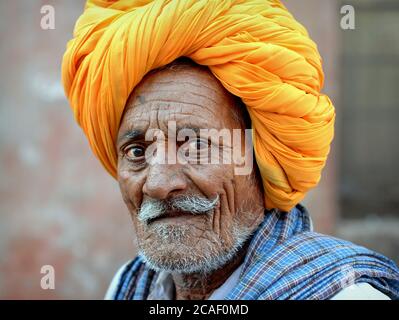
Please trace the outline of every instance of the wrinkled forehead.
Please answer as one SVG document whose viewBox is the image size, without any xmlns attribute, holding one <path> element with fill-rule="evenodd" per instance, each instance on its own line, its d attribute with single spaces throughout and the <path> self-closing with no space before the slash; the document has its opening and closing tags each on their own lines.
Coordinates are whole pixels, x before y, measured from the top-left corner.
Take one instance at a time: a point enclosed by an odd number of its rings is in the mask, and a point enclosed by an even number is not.
<svg viewBox="0 0 399 320">
<path fill-rule="evenodd" d="M 136 87 L 128 99 L 120 127 L 120 131 L 124 129 L 147 129 L 154 126 L 164 131 L 168 121 L 175 121 L 178 126 L 187 127 L 212 128 L 220 129 L 225 128 L 240 128 L 240 124 L 235 114 L 237 99 L 225 89 L 208 68 L 186 63 L 181 63 L 150 72 L 143 79 Z"/>
</svg>

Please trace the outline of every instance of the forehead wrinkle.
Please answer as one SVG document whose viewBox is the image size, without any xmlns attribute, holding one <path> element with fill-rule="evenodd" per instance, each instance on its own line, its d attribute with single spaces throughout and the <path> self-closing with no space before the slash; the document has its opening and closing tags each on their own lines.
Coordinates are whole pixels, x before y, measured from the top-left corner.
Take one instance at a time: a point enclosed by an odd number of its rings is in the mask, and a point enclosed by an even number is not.
<svg viewBox="0 0 399 320">
<path fill-rule="evenodd" d="M 223 122 L 213 114 L 207 114 L 210 116 L 206 117 L 207 112 L 204 112 L 202 106 L 198 113 L 198 106 L 194 111 L 191 105 L 179 103 L 175 103 L 173 109 L 169 108 L 169 105 L 163 103 L 161 104 L 149 102 L 149 106 L 141 105 L 133 109 L 129 110 L 130 112 L 126 114 L 124 122 L 128 130 L 137 130 L 135 129 L 147 130 L 151 127 L 155 127 L 167 132 L 167 121 L 175 121 L 177 127 L 182 126 L 186 126 L 202 128 L 223 128 Z M 157 119 L 153 119 L 154 112 L 156 113 Z M 133 114 L 135 110 L 138 114 Z M 214 123 L 210 123 L 211 119 Z"/>
<path fill-rule="evenodd" d="M 214 109 L 208 105 L 204 105 L 193 102 L 186 102 L 176 101 L 168 99 L 155 99 L 144 102 L 146 103 L 133 106 L 126 112 L 129 119 L 133 117 L 133 118 L 142 119 L 143 114 L 148 118 L 151 113 L 156 112 L 160 112 L 165 116 L 165 112 L 169 114 L 191 116 L 200 117 L 204 118 L 204 113 L 209 112 L 209 116 L 213 118 L 218 118 L 216 113 Z M 193 108 L 194 105 L 197 108 Z M 170 106 L 173 105 L 173 108 Z"/>
<path fill-rule="evenodd" d="M 194 117 L 207 123 L 206 127 L 220 127 L 226 124 L 229 128 L 229 119 L 234 111 L 232 109 L 234 102 L 233 95 L 225 89 L 213 74 L 209 71 L 189 69 L 175 71 L 162 70 L 143 80 L 135 89 L 131 98 L 126 107 L 128 108 L 127 112 L 131 114 L 129 118 L 136 121 L 143 118 L 150 118 L 148 114 L 150 114 L 154 108 L 160 112 L 162 118 L 167 118 L 174 120 L 185 118 Z M 144 98 L 145 102 L 143 104 L 139 96 Z M 189 107 L 189 112 L 184 110 Z M 209 126 L 210 122 L 215 123 Z M 214 122 L 217 118 L 218 122 Z M 209 116 L 206 117 L 207 112 Z"/>
<path fill-rule="evenodd" d="M 197 104 L 202 103 L 201 107 L 207 106 L 210 102 L 216 106 L 222 105 L 226 104 L 226 96 L 225 92 L 218 92 L 212 89 L 212 93 L 208 92 L 202 93 L 197 91 L 204 91 L 202 90 L 196 90 L 192 88 L 189 88 L 184 84 L 178 88 L 176 88 L 176 83 L 173 84 L 175 85 L 170 88 L 165 87 L 161 86 L 161 88 L 152 86 L 148 88 L 143 88 L 135 91 L 133 96 L 129 100 L 126 107 L 133 107 L 144 104 L 150 101 L 165 101 L 186 103 L 190 103 L 194 104 L 193 100 Z M 232 100 L 231 97 L 228 97 L 229 104 Z"/>
<path fill-rule="evenodd" d="M 189 82 L 185 81 L 184 82 L 178 81 L 170 81 L 171 86 L 159 85 L 157 84 L 162 83 L 166 83 L 163 81 L 161 82 L 151 83 L 147 86 L 143 86 L 139 88 L 135 91 L 135 100 L 141 103 L 141 97 L 148 95 L 152 96 L 159 93 L 176 94 L 180 96 L 183 94 L 189 94 L 198 96 L 203 97 L 212 101 L 216 104 L 223 103 L 223 100 L 227 98 L 231 102 L 233 95 L 220 85 L 216 88 L 212 88 L 207 86 L 202 83 L 196 84 L 195 85 Z"/>
<path fill-rule="evenodd" d="M 190 68 L 173 71 L 169 70 L 162 70 L 152 74 L 148 78 L 144 78 L 136 88 L 136 92 L 142 92 L 142 90 L 146 90 L 146 87 L 150 88 L 154 87 L 163 86 L 169 87 L 169 85 L 174 86 L 179 83 L 185 86 L 191 86 L 197 88 L 205 88 L 213 92 L 217 96 L 232 96 L 232 95 L 211 72 L 209 69 L 205 70 L 196 68 L 188 67 Z M 194 81 L 192 80 L 194 75 Z"/>
<path fill-rule="evenodd" d="M 190 107 L 194 106 L 200 108 L 202 114 L 204 111 L 203 109 L 210 112 L 212 116 L 216 117 L 217 116 L 213 108 L 200 104 L 193 102 L 185 102 L 170 100 L 165 100 L 153 99 L 155 100 L 145 101 L 147 102 L 136 107 L 138 107 L 144 108 L 148 105 L 152 105 L 159 104 L 158 111 L 165 112 L 169 111 L 174 113 L 176 114 L 183 113 L 183 111 L 174 110 L 174 109 L 170 108 L 173 103 L 176 107 L 179 106 L 185 106 Z M 156 110 L 152 108 L 150 110 L 146 110 L 146 112 L 153 112 Z M 194 116 L 193 112 L 192 115 Z"/>
<path fill-rule="evenodd" d="M 166 92 L 171 94 L 176 93 L 180 94 L 182 93 L 178 90 L 162 89 L 158 89 L 150 90 L 152 89 L 148 90 L 142 91 L 138 94 L 135 102 L 139 101 L 138 105 L 139 104 L 143 104 L 140 99 L 143 95 L 153 96 L 155 94 L 162 92 Z M 186 90 L 185 92 L 184 90 L 184 94 L 190 94 L 198 96 L 206 99 L 211 101 L 215 104 L 219 104 L 222 103 L 215 100 L 217 99 L 213 99 L 208 95 L 202 94 L 195 91 L 190 91 Z M 148 99 L 145 100 L 148 101 Z"/>
</svg>

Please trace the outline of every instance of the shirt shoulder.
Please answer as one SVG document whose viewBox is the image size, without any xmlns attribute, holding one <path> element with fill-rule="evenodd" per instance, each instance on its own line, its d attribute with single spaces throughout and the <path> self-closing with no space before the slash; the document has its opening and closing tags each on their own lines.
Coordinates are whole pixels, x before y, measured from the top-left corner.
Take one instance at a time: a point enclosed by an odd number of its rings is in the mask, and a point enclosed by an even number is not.
<svg viewBox="0 0 399 320">
<path fill-rule="evenodd" d="M 383 293 L 369 284 L 367 283 L 357 283 L 345 288 L 332 297 L 331 300 L 392 300 L 388 296 Z"/>
<path fill-rule="evenodd" d="M 131 260 L 128 261 L 120 267 L 114 276 L 107 290 L 105 295 L 104 300 L 113 300 L 120 281 L 123 273 L 129 263 L 131 263 Z"/>
</svg>

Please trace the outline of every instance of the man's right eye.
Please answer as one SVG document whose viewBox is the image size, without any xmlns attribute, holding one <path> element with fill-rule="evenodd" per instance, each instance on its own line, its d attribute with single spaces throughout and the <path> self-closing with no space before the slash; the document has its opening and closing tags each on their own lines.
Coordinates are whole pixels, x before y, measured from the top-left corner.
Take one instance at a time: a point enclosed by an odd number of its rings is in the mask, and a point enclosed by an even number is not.
<svg viewBox="0 0 399 320">
<path fill-rule="evenodd" d="M 137 160 L 144 156 L 145 152 L 145 149 L 141 146 L 127 146 L 129 147 L 125 148 L 125 156 L 130 160 Z"/>
</svg>

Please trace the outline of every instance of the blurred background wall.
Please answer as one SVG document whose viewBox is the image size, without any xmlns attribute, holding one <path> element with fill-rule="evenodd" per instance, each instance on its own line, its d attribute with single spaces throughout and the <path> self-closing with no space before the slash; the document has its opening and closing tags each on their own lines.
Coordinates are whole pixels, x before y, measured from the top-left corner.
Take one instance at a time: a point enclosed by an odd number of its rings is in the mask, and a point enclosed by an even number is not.
<svg viewBox="0 0 399 320">
<path fill-rule="evenodd" d="M 119 193 L 118 185 L 104 170 L 92 154 L 81 130 L 74 121 L 60 83 L 60 64 L 66 43 L 71 37 L 74 24 L 83 9 L 84 1 L 0 0 L 0 290 L 0 298 L 71 299 L 101 299 L 113 275 L 120 265 L 135 255 L 131 223 Z M 399 3 L 394 1 L 285 0 L 284 2 L 298 20 L 307 27 L 310 34 L 317 44 L 323 58 L 326 77 L 324 90 L 334 101 L 337 111 L 336 135 L 328 162 L 319 186 L 310 192 L 304 202 L 311 213 L 317 231 L 339 236 L 375 249 L 399 261 L 399 199 L 398 140 L 399 62 Z M 340 7 L 345 4 L 353 4 L 356 15 L 356 30 L 342 30 Z M 55 8 L 55 30 L 44 30 L 40 27 L 41 7 L 49 4 Z M 43 290 L 40 286 L 42 265 L 52 265 L 55 270 L 55 290 Z"/>
</svg>

